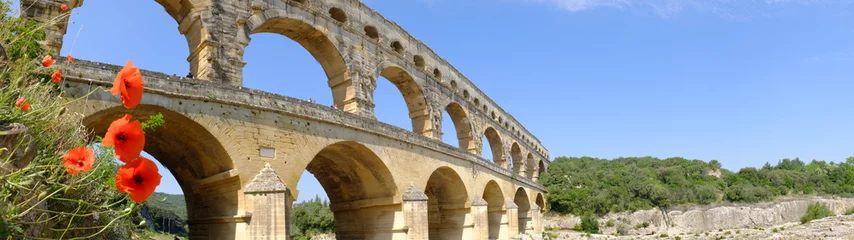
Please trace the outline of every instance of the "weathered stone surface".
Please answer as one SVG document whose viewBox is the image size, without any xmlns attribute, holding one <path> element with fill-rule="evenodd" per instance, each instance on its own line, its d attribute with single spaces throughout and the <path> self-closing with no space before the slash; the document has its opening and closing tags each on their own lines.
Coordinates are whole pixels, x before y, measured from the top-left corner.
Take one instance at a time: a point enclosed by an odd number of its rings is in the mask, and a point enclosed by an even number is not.
<svg viewBox="0 0 854 240">
<path fill-rule="evenodd" d="M 244 193 L 262 193 L 279 192 L 283 192 L 287 191 L 287 186 L 283 183 L 279 177 L 271 167 L 268 162 L 260 172 L 244 189 Z"/>
</svg>

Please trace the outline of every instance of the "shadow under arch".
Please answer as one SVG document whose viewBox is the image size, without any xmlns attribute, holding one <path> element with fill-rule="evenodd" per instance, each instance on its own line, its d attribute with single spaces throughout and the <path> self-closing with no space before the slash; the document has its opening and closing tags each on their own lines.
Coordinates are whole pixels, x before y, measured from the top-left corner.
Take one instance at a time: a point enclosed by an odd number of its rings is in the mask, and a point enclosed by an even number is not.
<svg viewBox="0 0 854 240">
<path fill-rule="evenodd" d="M 487 139 L 490 148 L 492 152 L 493 162 L 500 167 L 506 169 L 510 166 L 507 165 L 507 160 L 504 156 L 504 150 L 503 143 L 500 136 L 496 130 L 491 127 L 487 127 L 484 132 L 484 135 Z"/>
<path fill-rule="evenodd" d="M 391 239 L 395 217 L 394 213 L 400 210 L 400 204 L 395 203 L 394 198 L 397 194 L 397 188 L 391 173 L 381 159 L 371 150 L 360 143 L 349 141 L 345 141 L 332 144 L 320 150 L 307 165 L 306 170 L 314 175 L 323 188 L 330 200 L 330 207 L 334 214 L 336 239 Z"/>
<path fill-rule="evenodd" d="M 506 232 L 507 224 L 502 225 L 502 221 L 506 213 L 504 206 L 505 199 L 500 187 L 494 180 L 490 180 L 484 188 L 483 199 L 487 202 L 488 208 L 487 219 L 488 217 L 488 233 L 489 239 L 498 239 L 502 235 L 501 232 Z"/>
<path fill-rule="evenodd" d="M 465 184 L 455 170 L 448 167 L 440 167 L 431 174 L 428 180 L 425 192 L 428 198 L 428 219 L 429 239 L 433 240 L 442 239 L 463 239 L 465 220 L 467 214 L 470 210 L 466 205 L 469 196 L 466 189 Z"/>
<path fill-rule="evenodd" d="M 407 107 L 412 124 L 412 131 L 416 133 L 429 137 L 435 137 L 432 133 L 433 127 L 430 115 L 430 110 L 425 97 L 421 88 L 410 73 L 398 66 L 392 65 L 387 66 L 383 66 L 379 75 L 385 78 L 395 85 L 402 95 Z"/>
<path fill-rule="evenodd" d="M 477 151 L 474 147 L 474 138 L 472 134 L 471 122 L 466 111 L 459 104 L 455 102 L 451 102 L 446 106 L 445 110 L 450 117 L 454 125 L 456 132 L 457 137 L 459 142 L 458 147 L 463 150 L 467 151 L 471 153 L 475 153 Z"/>
<path fill-rule="evenodd" d="M 228 177 L 212 181 L 207 181 L 209 177 L 224 173 L 235 168 L 232 159 L 216 137 L 203 126 L 184 115 L 159 106 L 151 105 L 139 105 L 133 111 L 120 106 L 111 107 L 88 115 L 83 119 L 83 125 L 97 136 L 103 136 L 112 122 L 128 113 L 132 113 L 133 119 L 142 122 L 159 113 L 163 115 L 166 125 L 146 132 L 146 141 L 144 150 L 156 159 L 174 175 L 184 194 L 187 208 L 189 231 L 191 237 L 220 236 L 235 236 L 235 222 L 216 223 L 203 220 L 230 218 L 238 215 L 238 203 L 241 180 L 237 177 Z"/>
<path fill-rule="evenodd" d="M 304 19 L 296 14 L 291 14 L 284 10 L 278 9 L 264 11 L 263 14 L 257 14 L 245 23 L 248 30 L 247 39 L 250 39 L 249 35 L 257 33 L 272 33 L 284 36 L 296 42 L 309 52 L 321 66 L 328 79 L 327 83 L 331 90 L 333 98 L 333 103 L 339 108 L 349 111 L 358 110 L 345 107 L 349 100 L 355 97 L 355 90 L 348 73 L 348 68 L 344 59 L 338 49 L 329 36 L 319 29 L 312 25 L 312 19 Z"/>
<path fill-rule="evenodd" d="M 533 226 L 530 226 L 531 218 L 532 217 L 530 211 L 531 207 L 529 199 L 527 193 L 524 188 L 519 187 L 516 192 L 514 198 L 514 202 L 518 207 L 518 224 L 517 234 L 523 234 L 530 228 L 531 230 Z"/>
</svg>

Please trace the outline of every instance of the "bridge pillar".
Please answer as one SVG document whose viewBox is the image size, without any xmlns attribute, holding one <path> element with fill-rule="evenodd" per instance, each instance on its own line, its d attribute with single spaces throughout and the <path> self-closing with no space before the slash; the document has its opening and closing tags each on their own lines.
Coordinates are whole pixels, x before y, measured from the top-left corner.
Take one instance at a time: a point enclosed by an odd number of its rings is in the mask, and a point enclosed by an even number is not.
<svg viewBox="0 0 854 240">
<path fill-rule="evenodd" d="M 471 213 L 473 220 L 473 239 L 486 240 L 489 236 L 489 229 L 488 208 L 488 204 L 483 198 L 479 197 L 475 197 L 472 202 L 471 207 Z"/>
<path fill-rule="evenodd" d="M 244 193 L 247 204 L 247 209 L 251 215 L 249 226 L 249 235 L 248 239 L 255 240 L 269 240 L 267 239 L 285 240 L 289 239 L 289 214 L 293 200 L 287 187 L 281 180 L 268 163 L 260 172 L 245 188 Z"/>
<path fill-rule="evenodd" d="M 24 11 L 24 16 L 41 24 L 46 24 L 44 29 L 46 36 L 43 46 L 46 50 L 53 51 L 54 55 L 59 54 L 63 44 L 63 38 L 67 30 L 69 15 L 63 13 L 70 13 L 71 9 L 82 6 L 84 0 L 20 0 L 21 7 Z M 66 11 L 61 11 L 61 4 L 66 4 L 70 9 Z"/>
<path fill-rule="evenodd" d="M 518 215 L 519 217 L 518 210 L 518 206 L 512 201 L 508 201 L 506 205 L 507 214 L 508 222 L 508 234 L 510 239 L 516 239 L 519 234 L 519 222 Z"/>
<path fill-rule="evenodd" d="M 245 7 L 239 5 L 238 1 L 211 1 L 199 6 L 194 6 L 186 15 L 178 17 L 179 25 L 179 30 L 186 38 L 190 47 L 190 54 L 187 59 L 190 64 L 190 70 L 195 79 L 210 80 L 215 80 L 224 84 L 242 86 L 242 70 L 246 63 L 242 61 L 243 52 L 249 41 L 248 34 L 244 30 L 245 17 L 249 15 Z"/>
<path fill-rule="evenodd" d="M 413 185 L 410 185 L 406 192 L 402 195 L 404 219 L 406 228 L 406 240 L 429 240 L 428 215 L 428 198 L 425 193 Z"/>
<path fill-rule="evenodd" d="M 533 235 L 538 235 L 542 233 L 542 214 L 541 209 L 537 205 L 533 206 L 531 211 L 532 215 Z"/>
</svg>

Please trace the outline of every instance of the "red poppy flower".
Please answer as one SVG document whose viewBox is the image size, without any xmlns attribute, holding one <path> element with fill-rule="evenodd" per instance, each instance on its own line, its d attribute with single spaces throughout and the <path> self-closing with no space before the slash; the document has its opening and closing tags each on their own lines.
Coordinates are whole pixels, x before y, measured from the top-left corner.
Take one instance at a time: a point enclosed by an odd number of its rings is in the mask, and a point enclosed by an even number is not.
<svg viewBox="0 0 854 240">
<path fill-rule="evenodd" d="M 129 109 L 135 108 L 141 101 L 144 89 L 142 76 L 140 70 L 134 66 L 132 61 L 129 60 L 120 72 L 118 73 L 111 90 L 112 95 L 120 94 L 123 105 Z"/>
<path fill-rule="evenodd" d="M 67 59 L 70 64 L 74 64 L 74 60 L 72 56 L 70 54 L 66 56 Z"/>
<path fill-rule="evenodd" d="M 158 173 L 158 169 L 155 163 L 148 159 L 141 157 L 130 163 L 126 164 L 119 168 L 116 177 L 116 187 L 119 192 L 129 192 L 132 200 L 139 203 L 143 202 L 155 191 L 156 187 L 160 184 L 162 176 Z"/>
<path fill-rule="evenodd" d="M 62 11 L 64 11 L 68 10 L 68 6 L 66 4 L 62 4 L 60 7 Z"/>
<path fill-rule="evenodd" d="M 83 171 L 83 172 L 91 170 L 95 158 L 93 149 L 85 147 L 78 147 L 71 150 L 65 155 L 63 159 L 63 163 L 67 170 L 72 176 L 76 176 L 79 172 Z"/>
<path fill-rule="evenodd" d="M 102 141 L 103 146 L 114 146 L 116 158 L 126 163 L 131 162 L 139 157 L 141 151 L 143 150 L 145 142 L 145 136 L 141 124 L 137 121 L 130 122 L 131 114 L 127 114 L 123 117 L 112 122 L 107 131 Z"/>
<path fill-rule="evenodd" d="M 21 109 L 21 110 L 26 111 L 30 109 L 30 105 L 28 101 L 27 101 L 23 98 L 19 96 L 16 100 L 16 101 L 15 105 Z"/>
<path fill-rule="evenodd" d="M 59 70 L 57 70 L 51 75 L 53 83 L 57 83 L 62 79 L 62 75 Z"/>
<path fill-rule="evenodd" d="M 55 60 L 50 55 L 46 55 L 43 59 L 42 64 L 45 67 L 49 67 L 55 63 Z"/>
</svg>

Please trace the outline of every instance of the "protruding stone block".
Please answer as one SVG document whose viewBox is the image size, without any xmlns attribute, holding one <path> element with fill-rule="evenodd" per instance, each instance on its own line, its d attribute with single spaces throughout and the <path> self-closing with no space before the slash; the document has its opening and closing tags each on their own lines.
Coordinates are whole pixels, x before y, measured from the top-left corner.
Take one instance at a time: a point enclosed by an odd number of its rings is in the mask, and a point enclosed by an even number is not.
<svg viewBox="0 0 854 240">
<path fill-rule="evenodd" d="M 249 239 L 255 240 L 268 239 L 272 239 L 285 240 L 289 239 L 288 218 L 290 208 L 290 204 L 293 200 L 287 187 L 281 180 L 268 163 L 260 172 L 245 188 L 244 193 L 247 203 L 248 214 L 251 214 L 251 219 L 249 225 Z"/>
<path fill-rule="evenodd" d="M 471 207 L 471 211 L 473 222 L 473 235 L 474 239 L 484 240 L 488 239 L 489 235 L 488 203 L 484 199 L 480 197 L 475 197 L 472 201 Z"/>
<path fill-rule="evenodd" d="M 402 196 L 404 216 L 406 227 L 406 240 L 425 240 L 429 239 L 428 216 L 428 197 L 424 192 L 413 185 L 410 185 L 406 192 Z"/>
<path fill-rule="evenodd" d="M 518 206 L 513 201 L 509 201 L 506 205 L 507 205 L 506 210 L 507 210 L 508 224 L 508 230 L 509 234 L 508 235 L 512 238 L 510 239 L 515 239 L 519 234 L 520 233 L 519 229 L 518 210 Z"/>
</svg>

